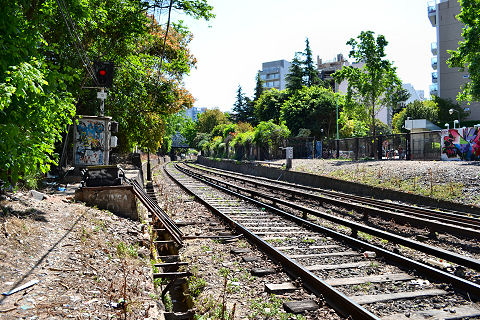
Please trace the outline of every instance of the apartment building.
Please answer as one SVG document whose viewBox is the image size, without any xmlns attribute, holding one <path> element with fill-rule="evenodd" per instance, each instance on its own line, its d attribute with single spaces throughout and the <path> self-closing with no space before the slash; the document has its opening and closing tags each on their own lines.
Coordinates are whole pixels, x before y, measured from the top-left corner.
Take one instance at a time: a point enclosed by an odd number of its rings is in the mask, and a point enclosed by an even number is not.
<svg viewBox="0 0 480 320">
<path fill-rule="evenodd" d="M 193 107 L 191 108 L 186 110 L 185 112 L 185 116 L 191 119 L 193 120 L 191 121 L 195 121 L 197 120 L 199 115 L 207 110 L 207 108 L 201 108 Z"/>
<path fill-rule="evenodd" d="M 337 54 L 336 58 L 332 60 L 323 61 L 318 55 L 317 58 L 317 68 L 321 79 L 329 83 L 334 91 L 337 91 L 337 87 L 334 80 L 332 75 L 339 70 L 344 66 L 348 66 L 349 64 L 347 60 L 345 60 L 343 54 Z"/>
<path fill-rule="evenodd" d="M 291 63 L 285 60 L 278 60 L 276 61 L 266 62 L 262 63 L 262 70 L 259 71 L 261 80 L 264 81 L 264 88 L 269 89 L 275 88 L 279 90 L 284 90 L 286 87 L 286 83 L 285 76 L 288 74 Z"/>
<path fill-rule="evenodd" d="M 458 94 L 461 90 L 461 87 L 468 81 L 469 77 L 468 72 L 461 72 L 456 68 L 450 68 L 446 62 L 450 56 L 447 50 L 457 50 L 458 44 L 462 39 L 461 33 L 464 25 L 455 18 L 461 12 L 461 6 L 457 0 L 436 0 L 428 3 L 428 17 L 433 27 L 436 27 L 436 35 L 437 41 L 431 44 L 432 58 L 431 62 L 433 70 L 432 75 L 432 83 L 430 86 L 430 94 L 438 96 L 444 99 L 450 99 L 454 102 Z M 468 106 L 464 103 L 460 104 L 466 108 L 470 108 L 470 113 L 469 120 L 475 120 L 480 119 L 480 103 L 476 102 Z"/>
</svg>

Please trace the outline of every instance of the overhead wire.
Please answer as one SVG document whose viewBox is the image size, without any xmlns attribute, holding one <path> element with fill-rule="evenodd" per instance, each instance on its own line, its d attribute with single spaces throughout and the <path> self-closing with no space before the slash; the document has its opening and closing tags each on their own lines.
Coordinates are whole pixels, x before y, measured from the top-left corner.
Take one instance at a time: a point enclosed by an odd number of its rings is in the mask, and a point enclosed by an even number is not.
<svg viewBox="0 0 480 320">
<path fill-rule="evenodd" d="M 92 67 L 92 63 L 87 54 L 81 42 L 77 32 L 76 27 L 73 21 L 63 0 L 55 0 L 60 10 L 60 12 L 65 22 L 68 31 L 73 41 L 73 43 L 80 58 L 84 67 L 89 74 L 92 78 L 96 85 L 98 84 L 98 80 Z"/>
</svg>

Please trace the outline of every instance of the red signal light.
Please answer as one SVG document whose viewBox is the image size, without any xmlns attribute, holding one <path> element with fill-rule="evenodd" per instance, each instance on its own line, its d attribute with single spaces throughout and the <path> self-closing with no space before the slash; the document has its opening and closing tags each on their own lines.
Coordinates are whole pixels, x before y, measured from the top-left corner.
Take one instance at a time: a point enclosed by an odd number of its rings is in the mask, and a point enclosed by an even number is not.
<svg viewBox="0 0 480 320">
<path fill-rule="evenodd" d="M 108 62 L 96 61 L 95 64 L 95 84 L 99 87 L 111 87 L 112 85 L 114 69 L 114 66 L 112 62 Z"/>
</svg>

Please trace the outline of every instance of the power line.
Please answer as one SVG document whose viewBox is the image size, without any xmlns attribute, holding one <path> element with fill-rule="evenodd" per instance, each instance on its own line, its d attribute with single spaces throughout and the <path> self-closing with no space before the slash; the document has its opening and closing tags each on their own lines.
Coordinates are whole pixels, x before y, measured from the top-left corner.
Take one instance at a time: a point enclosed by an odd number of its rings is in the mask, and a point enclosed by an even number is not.
<svg viewBox="0 0 480 320">
<path fill-rule="evenodd" d="M 56 2 L 60 10 L 60 12 L 65 22 L 68 31 L 73 41 L 73 43 L 82 62 L 87 71 L 90 75 L 96 84 L 98 84 L 98 80 L 92 67 L 92 63 L 87 55 L 78 35 L 78 34 L 75 28 L 76 27 L 74 23 L 71 18 L 67 8 L 63 0 L 56 0 Z M 62 2 L 61 5 L 60 1 Z M 63 3 L 63 7 L 62 6 Z"/>
</svg>

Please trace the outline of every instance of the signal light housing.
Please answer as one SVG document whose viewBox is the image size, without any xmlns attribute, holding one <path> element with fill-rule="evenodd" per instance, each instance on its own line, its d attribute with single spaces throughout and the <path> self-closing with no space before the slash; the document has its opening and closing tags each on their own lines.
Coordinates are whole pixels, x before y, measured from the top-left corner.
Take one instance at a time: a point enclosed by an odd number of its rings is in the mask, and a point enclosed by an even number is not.
<svg viewBox="0 0 480 320">
<path fill-rule="evenodd" d="M 101 87 L 111 87 L 113 82 L 114 65 L 113 62 L 106 62 L 96 61 L 95 63 L 94 61 L 94 66 L 96 81 L 96 86 Z"/>
</svg>

